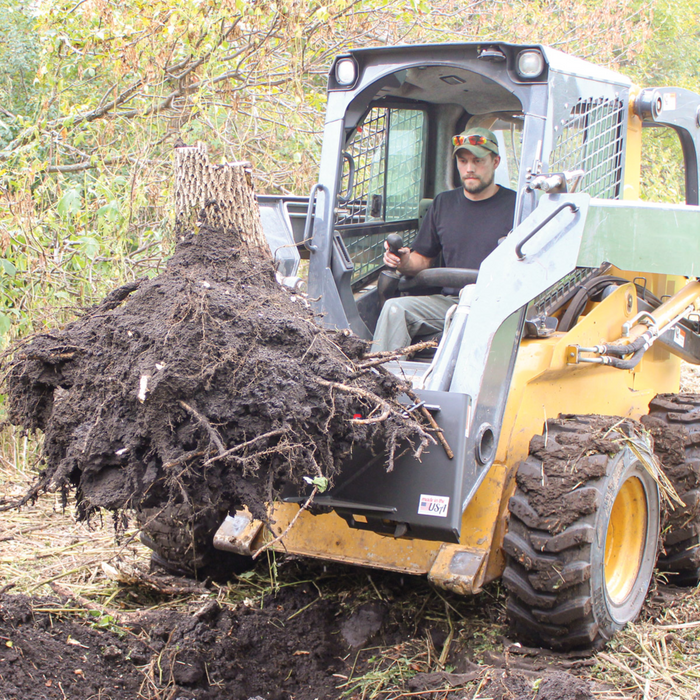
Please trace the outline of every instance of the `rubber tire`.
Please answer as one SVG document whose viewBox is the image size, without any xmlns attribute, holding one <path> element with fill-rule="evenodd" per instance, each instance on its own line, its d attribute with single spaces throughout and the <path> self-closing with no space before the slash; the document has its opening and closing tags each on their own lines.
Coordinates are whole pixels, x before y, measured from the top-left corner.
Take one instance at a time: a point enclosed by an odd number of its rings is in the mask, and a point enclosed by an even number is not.
<svg viewBox="0 0 700 700">
<path fill-rule="evenodd" d="M 641 611 L 653 573 L 660 525 L 660 507 L 658 486 L 647 470 L 640 464 L 628 446 L 615 454 L 587 453 L 575 461 L 579 468 L 592 459 L 597 459 L 602 476 L 586 481 L 564 495 L 563 500 L 576 497 L 589 503 L 589 511 L 561 529 L 552 519 L 541 517 L 531 504 L 532 497 L 518 486 L 510 502 L 509 528 L 503 541 L 507 564 L 502 579 L 508 591 L 507 612 L 513 633 L 523 643 L 563 651 L 600 648 Z M 625 582 L 631 589 L 620 605 L 613 601 L 605 581 L 605 545 L 612 508 L 625 483 L 631 478 L 638 478 L 647 506 L 641 560 L 634 582 Z M 545 441 L 537 435 L 537 445 L 549 456 L 560 450 L 559 438 L 584 433 L 591 430 L 589 416 L 568 416 L 547 421 Z M 533 438 L 530 456 L 519 465 L 519 470 L 531 474 L 544 473 L 543 461 L 532 454 L 536 442 Z"/>
<path fill-rule="evenodd" d="M 666 574 L 669 582 L 679 585 L 696 585 L 700 579 L 700 394 L 660 394 L 649 403 L 649 415 L 642 418 L 642 422 L 655 439 L 655 451 L 661 462 L 666 474 L 686 507 L 676 506 L 673 510 L 667 509 L 662 533 L 663 547 L 657 565 L 660 572 Z"/>
<path fill-rule="evenodd" d="M 216 531 L 226 516 L 226 512 L 216 512 L 209 509 L 196 511 L 188 504 L 171 504 L 163 508 L 145 508 L 137 513 L 137 522 L 141 528 L 140 537 L 142 543 L 152 550 L 151 561 L 152 568 L 164 570 L 173 575 L 202 578 L 209 575 L 220 579 L 221 574 L 233 572 L 239 573 L 252 567 L 252 558 L 216 550 L 213 545 L 213 538 Z"/>
</svg>

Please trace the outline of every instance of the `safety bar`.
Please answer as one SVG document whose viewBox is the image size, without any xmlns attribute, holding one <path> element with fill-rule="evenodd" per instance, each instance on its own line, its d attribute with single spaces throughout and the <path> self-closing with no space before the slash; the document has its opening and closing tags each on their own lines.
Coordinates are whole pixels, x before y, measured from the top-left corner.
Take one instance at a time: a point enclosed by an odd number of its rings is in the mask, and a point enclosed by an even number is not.
<svg viewBox="0 0 700 700">
<path fill-rule="evenodd" d="M 312 188 L 309 197 L 304 232 L 302 240 L 307 249 L 311 252 L 318 252 L 318 245 L 312 243 L 310 237 L 312 223 L 314 216 L 316 195 L 319 190 L 323 192 L 326 197 L 326 202 L 330 201 L 330 195 L 328 187 L 321 183 L 316 183 Z"/>
</svg>

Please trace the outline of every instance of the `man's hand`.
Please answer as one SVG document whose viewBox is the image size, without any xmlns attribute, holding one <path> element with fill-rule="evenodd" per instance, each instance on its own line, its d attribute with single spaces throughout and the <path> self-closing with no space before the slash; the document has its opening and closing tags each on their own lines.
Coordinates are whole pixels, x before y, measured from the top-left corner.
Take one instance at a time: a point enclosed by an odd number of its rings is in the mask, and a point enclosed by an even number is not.
<svg viewBox="0 0 700 700">
<path fill-rule="evenodd" d="M 410 256 L 410 248 L 406 247 L 400 248 L 397 252 L 397 254 L 392 253 L 386 240 L 384 243 L 385 248 L 385 252 L 383 257 L 383 261 L 386 266 L 393 269 L 396 269 L 400 272 L 402 272 L 402 267 L 408 260 Z"/>
<path fill-rule="evenodd" d="M 433 259 L 426 257 L 407 247 L 400 248 L 396 253 L 392 253 L 389 248 L 388 244 L 385 240 L 385 251 L 383 259 L 384 264 L 391 269 L 395 269 L 402 274 L 409 277 L 414 276 L 423 270 L 431 266 Z"/>
</svg>

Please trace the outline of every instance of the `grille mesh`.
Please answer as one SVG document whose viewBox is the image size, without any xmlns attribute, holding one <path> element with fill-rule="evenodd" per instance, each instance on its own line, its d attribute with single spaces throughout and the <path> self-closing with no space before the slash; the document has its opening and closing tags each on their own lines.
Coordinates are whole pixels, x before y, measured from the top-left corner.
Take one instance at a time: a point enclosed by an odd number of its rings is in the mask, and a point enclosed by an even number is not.
<svg viewBox="0 0 700 700">
<path fill-rule="evenodd" d="M 536 314 L 546 316 L 550 315 L 563 306 L 574 294 L 582 283 L 596 275 L 601 274 L 601 268 L 577 268 L 565 276 L 551 287 L 542 293 L 533 301 L 532 305 Z"/>
<path fill-rule="evenodd" d="M 354 182 L 351 200 L 344 202 L 340 201 L 336 219 L 336 225 L 363 223 L 368 219 L 368 204 L 371 208 L 371 194 L 383 194 L 386 152 L 386 138 L 388 119 L 388 109 L 372 109 L 357 130 L 346 151 L 354 162 Z M 343 192 L 347 191 L 349 179 L 349 167 L 346 160 L 343 176 Z"/>
<path fill-rule="evenodd" d="M 357 286 L 383 265 L 384 244 L 386 232 L 355 235 L 353 229 L 356 225 L 406 221 L 408 225 L 400 230 L 405 245 L 411 245 L 417 234 L 417 228 L 410 223 L 417 219 L 422 168 L 422 139 L 415 136 L 421 133 L 424 117 L 420 110 L 400 110 L 385 108 L 372 108 L 356 132 L 345 150 L 354 164 L 354 173 L 351 198 L 344 202 L 341 194 L 336 211 L 336 228 L 341 234 L 353 264 L 352 285 Z M 345 160 L 341 193 L 347 193 L 350 173 L 349 161 Z"/>
<path fill-rule="evenodd" d="M 621 101 L 602 98 L 580 99 L 573 108 L 570 117 L 557 128 L 558 136 L 553 150 L 550 156 L 549 172 L 556 172 L 583 169 L 586 173 L 577 191 L 589 193 L 593 198 L 616 199 L 621 196 L 622 186 L 622 146 L 624 115 L 624 106 Z"/>
</svg>

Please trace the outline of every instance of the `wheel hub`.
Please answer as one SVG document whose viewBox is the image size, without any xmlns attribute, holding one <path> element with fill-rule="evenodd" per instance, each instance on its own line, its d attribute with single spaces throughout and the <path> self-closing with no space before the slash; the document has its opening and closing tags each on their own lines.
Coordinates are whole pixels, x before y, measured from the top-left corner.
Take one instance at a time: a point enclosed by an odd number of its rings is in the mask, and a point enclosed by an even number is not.
<svg viewBox="0 0 700 700">
<path fill-rule="evenodd" d="M 605 546 L 605 582 L 609 598 L 616 605 L 621 605 L 631 593 L 639 572 L 646 539 L 647 507 L 644 489 L 640 480 L 634 476 L 624 482 L 617 494 L 611 513 L 607 530 Z"/>
</svg>

